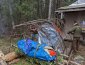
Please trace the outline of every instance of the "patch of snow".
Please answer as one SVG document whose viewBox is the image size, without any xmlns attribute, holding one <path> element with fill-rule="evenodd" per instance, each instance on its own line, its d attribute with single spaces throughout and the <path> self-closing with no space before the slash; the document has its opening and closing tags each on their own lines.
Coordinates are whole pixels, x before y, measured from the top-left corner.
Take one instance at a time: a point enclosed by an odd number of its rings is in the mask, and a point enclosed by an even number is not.
<svg viewBox="0 0 85 65">
<path fill-rule="evenodd" d="M 85 0 L 77 0 L 77 1 L 70 5 L 68 6 L 74 6 L 81 5 L 85 5 Z"/>
<path fill-rule="evenodd" d="M 81 3 L 83 4 L 72 4 L 68 6 L 76 6 L 81 5 L 85 5 L 85 3 Z"/>
</svg>

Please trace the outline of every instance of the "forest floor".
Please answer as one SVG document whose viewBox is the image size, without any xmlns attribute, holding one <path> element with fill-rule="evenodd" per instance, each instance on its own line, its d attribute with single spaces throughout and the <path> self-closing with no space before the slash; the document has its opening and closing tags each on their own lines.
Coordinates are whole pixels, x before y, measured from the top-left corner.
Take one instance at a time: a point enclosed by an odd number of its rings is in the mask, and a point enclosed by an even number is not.
<svg viewBox="0 0 85 65">
<path fill-rule="evenodd" d="M 83 65 L 85 65 L 85 46 L 84 45 L 80 45 L 79 52 L 78 54 L 84 58 L 84 62 Z"/>
<path fill-rule="evenodd" d="M 12 40 L 9 38 L 0 38 L 0 51 L 1 49 L 4 53 L 5 54 L 10 53 L 8 52 L 14 51 L 14 48 L 10 46 L 12 45 L 10 44 L 15 44 L 16 46 L 17 39 L 12 39 Z M 26 58 L 20 58 L 20 59 L 17 63 L 11 64 L 14 65 L 32 65 L 32 64 L 28 62 Z M 79 51 L 78 55 L 82 56 L 85 60 L 85 46 L 84 45 L 80 45 Z M 85 65 L 85 62 L 82 64 Z"/>
<path fill-rule="evenodd" d="M 16 44 L 17 39 L 12 39 L 8 37 L 4 38 L 0 38 L 0 50 L 3 51 L 4 54 L 6 54 L 12 51 L 14 51 L 14 48 L 10 45 L 12 44 Z"/>
</svg>

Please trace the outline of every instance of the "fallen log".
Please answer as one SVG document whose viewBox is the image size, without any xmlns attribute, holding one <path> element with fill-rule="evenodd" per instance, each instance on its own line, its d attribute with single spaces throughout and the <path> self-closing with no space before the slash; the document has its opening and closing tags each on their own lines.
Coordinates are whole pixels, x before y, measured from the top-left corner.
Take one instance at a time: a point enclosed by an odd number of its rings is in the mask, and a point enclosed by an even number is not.
<svg viewBox="0 0 85 65">
<path fill-rule="evenodd" d="M 82 65 L 73 61 L 70 61 L 69 63 L 77 65 Z"/>
<path fill-rule="evenodd" d="M 71 61 L 64 60 L 63 63 L 67 65 L 67 64 L 78 65 L 82 65 L 78 63 L 77 62 Z"/>
<path fill-rule="evenodd" d="M 19 61 L 21 59 L 17 58 L 19 59 L 14 59 L 14 60 L 9 62 L 8 64 L 10 65 L 15 63 Z"/>
<path fill-rule="evenodd" d="M 68 58 L 69 56 L 64 54 L 60 54 L 61 56 L 66 57 Z"/>
<path fill-rule="evenodd" d="M 4 60 L 8 62 L 9 62 L 17 58 L 19 56 L 14 52 L 10 52 L 12 53 L 8 53 L 8 54 L 4 56 Z"/>
</svg>

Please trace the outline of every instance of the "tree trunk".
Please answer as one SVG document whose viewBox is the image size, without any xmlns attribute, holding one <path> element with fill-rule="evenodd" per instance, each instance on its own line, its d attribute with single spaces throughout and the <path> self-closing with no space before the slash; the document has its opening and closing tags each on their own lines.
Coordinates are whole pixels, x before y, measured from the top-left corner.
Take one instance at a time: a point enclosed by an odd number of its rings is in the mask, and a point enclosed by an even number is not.
<svg viewBox="0 0 85 65">
<path fill-rule="evenodd" d="M 49 3 L 49 8 L 48 19 L 51 19 L 51 15 L 52 9 L 51 10 L 52 4 L 52 0 L 50 0 Z"/>
</svg>

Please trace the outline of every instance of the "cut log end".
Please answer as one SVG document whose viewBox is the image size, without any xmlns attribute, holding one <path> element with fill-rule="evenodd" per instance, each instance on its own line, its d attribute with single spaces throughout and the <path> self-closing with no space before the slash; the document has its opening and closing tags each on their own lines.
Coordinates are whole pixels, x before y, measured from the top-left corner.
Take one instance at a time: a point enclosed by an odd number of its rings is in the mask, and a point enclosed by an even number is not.
<svg viewBox="0 0 85 65">
<path fill-rule="evenodd" d="M 8 53 L 7 56 L 6 54 L 4 60 L 9 62 L 17 58 L 19 56 L 14 52 L 10 52 L 12 53 Z"/>
</svg>

